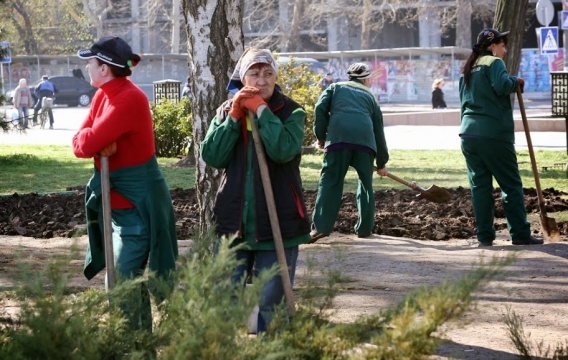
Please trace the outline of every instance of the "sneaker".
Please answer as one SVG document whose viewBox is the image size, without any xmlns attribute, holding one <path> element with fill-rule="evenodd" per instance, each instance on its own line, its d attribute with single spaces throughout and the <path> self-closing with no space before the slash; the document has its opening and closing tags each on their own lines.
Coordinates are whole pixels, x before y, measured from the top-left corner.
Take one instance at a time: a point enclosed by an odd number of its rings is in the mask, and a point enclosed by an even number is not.
<svg viewBox="0 0 568 360">
<path fill-rule="evenodd" d="M 50 125 L 49 129 L 53 129 L 53 125 Z"/>
<path fill-rule="evenodd" d="M 371 236 L 371 234 L 365 234 L 357 233 L 357 237 L 360 238 L 367 238 Z"/>
<path fill-rule="evenodd" d="M 321 233 L 314 229 L 310 233 L 311 240 L 310 238 L 309 244 L 312 244 L 319 240 L 320 239 L 329 236 L 329 234 L 327 234 Z"/>
<path fill-rule="evenodd" d="M 544 243 L 544 240 L 536 238 L 531 235 L 528 239 L 514 240 L 512 241 L 513 245 L 539 245 Z"/>
<path fill-rule="evenodd" d="M 493 246 L 493 241 L 487 241 L 485 242 L 479 241 L 478 247 L 486 247 Z"/>
</svg>

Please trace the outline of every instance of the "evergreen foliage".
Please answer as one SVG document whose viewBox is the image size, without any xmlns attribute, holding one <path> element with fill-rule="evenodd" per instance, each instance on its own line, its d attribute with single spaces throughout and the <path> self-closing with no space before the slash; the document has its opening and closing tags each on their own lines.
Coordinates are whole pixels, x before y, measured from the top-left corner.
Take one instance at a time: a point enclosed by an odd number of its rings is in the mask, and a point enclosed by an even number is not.
<svg viewBox="0 0 568 360">
<path fill-rule="evenodd" d="M 342 283 L 347 282 L 338 272 L 340 261 L 334 261 L 335 266 L 323 266 L 310 261 L 301 286 L 297 286 L 297 313 L 291 320 L 286 314 L 285 303 L 279 307 L 267 333 L 251 336 L 246 322 L 258 298 L 263 284 L 272 276 L 279 276 L 276 268 L 264 272 L 249 285 L 235 284 L 229 280 L 236 263 L 235 248 L 229 247 L 230 239 L 224 239 L 214 248 L 214 235 L 211 231 L 203 237 L 195 239 L 189 252 L 181 256 L 176 276 L 177 285 L 165 302 L 155 305 L 154 332 L 133 331 L 128 328 L 125 318 L 113 304 L 133 287 L 151 277 L 122 282 L 108 294 L 99 289 L 76 293 L 67 286 L 69 258 L 54 259 L 40 272 L 35 269 L 21 269 L 25 275 L 14 289 L 21 310 L 19 314 L 4 318 L 0 328 L 0 358 L 11 359 L 216 359 L 414 359 L 435 353 L 441 326 L 472 308 L 472 294 L 514 260 L 512 256 L 479 264 L 455 283 L 447 283 L 435 288 L 424 288 L 410 294 L 394 308 L 369 316 L 363 316 L 350 323 L 335 323 L 330 320 L 331 303 L 336 293 L 342 290 Z"/>
</svg>

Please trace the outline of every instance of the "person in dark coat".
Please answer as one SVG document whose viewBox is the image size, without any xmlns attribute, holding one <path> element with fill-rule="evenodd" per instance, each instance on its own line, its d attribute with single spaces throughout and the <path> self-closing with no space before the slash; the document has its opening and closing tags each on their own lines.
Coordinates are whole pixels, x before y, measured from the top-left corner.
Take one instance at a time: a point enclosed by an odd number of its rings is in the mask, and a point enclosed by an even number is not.
<svg viewBox="0 0 568 360">
<path fill-rule="evenodd" d="M 432 85 L 432 99 L 431 97 L 432 104 L 432 108 L 435 109 L 446 109 L 447 107 L 446 103 L 444 99 L 444 94 L 442 90 L 442 89 L 445 84 L 445 83 L 444 79 L 440 78 L 436 79 L 435 79 Z"/>
</svg>

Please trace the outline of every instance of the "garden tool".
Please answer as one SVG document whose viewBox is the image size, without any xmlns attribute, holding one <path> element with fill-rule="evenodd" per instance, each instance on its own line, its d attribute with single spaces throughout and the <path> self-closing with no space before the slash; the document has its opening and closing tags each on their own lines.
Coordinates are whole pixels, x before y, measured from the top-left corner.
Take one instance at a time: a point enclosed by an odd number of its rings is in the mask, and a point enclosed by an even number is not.
<svg viewBox="0 0 568 360">
<path fill-rule="evenodd" d="M 529 152 L 533 174 L 535 179 L 535 184 L 540 212 L 540 220 L 541 226 L 545 239 L 549 242 L 556 242 L 560 241 L 560 232 L 555 219 L 547 216 L 539 176 L 539 174 L 536 162 L 526 115 L 521 89 L 516 90 L 523 123 L 523 125 L 527 141 L 527 145 Z"/>
<path fill-rule="evenodd" d="M 295 308 L 293 291 L 289 275 L 286 259 L 275 203 L 264 150 L 261 138 L 255 121 L 255 115 L 252 111 L 248 111 L 248 115 L 250 120 L 254 145 L 260 169 L 261 177 L 268 209 L 270 222 L 274 240 L 276 253 L 282 279 L 288 313 L 291 316 L 295 314 Z"/>
<path fill-rule="evenodd" d="M 418 198 L 423 198 L 429 201 L 437 203 L 443 203 L 447 202 L 451 199 L 451 195 L 446 189 L 433 185 L 425 189 L 414 182 L 410 182 L 395 175 L 389 172 L 387 172 L 386 176 L 419 192 Z"/>
<path fill-rule="evenodd" d="M 113 289 L 115 284 L 114 269 L 113 241 L 112 239 L 112 221 L 110 197 L 109 165 L 107 156 L 100 156 L 101 174 L 101 188 L 102 200 L 103 222 L 103 228 L 105 256 L 107 287 L 107 291 Z"/>
</svg>

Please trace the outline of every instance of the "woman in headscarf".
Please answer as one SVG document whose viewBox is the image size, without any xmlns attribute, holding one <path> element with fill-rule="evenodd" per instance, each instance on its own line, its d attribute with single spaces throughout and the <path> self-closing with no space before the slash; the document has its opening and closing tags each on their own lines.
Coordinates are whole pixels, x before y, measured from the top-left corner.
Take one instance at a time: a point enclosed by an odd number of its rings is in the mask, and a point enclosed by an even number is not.
<svg viewBox="0 0 568 360">
<path fill-rule="evenodd" d="M 299 167 L 300 163 L 306 114 L 300 105 L 282 93 L 276 83 L 278 76 L 278 66 L 271 52 L 266 49 L 251 48 L 244 52 L 237 64 L 227 90 L 237 91 L 233 98 L 225 102 L 219 108 L 201 145 L 201 156 L 208 165 L 223 170 L 222 181 L 215 199 L 214 214 L 217 236 L 228 237 L 236 233 L 235 245 L 245 243 L 245 248 L 237 252 L 237 259 L 244 261 L 233 273 L 233 280 L 244 284 L 248 268 L 252 269 L 254 276 L 278 263 L 270 220 L 257 157 L 254 147 L 251 130 L 251 121 L 256 122 L 266 154 L 267 165 L 274 195 L 275 204 L 291 283 L 293 284 L 299 245 L 309 242 L 310 226 L 304 199 Z M 260 299 L 257 332 L 265 332 L 273 314 L 274 308 L 285 298 L 281 275 L 275 275 L 263 288 Z"/>
</svg>

